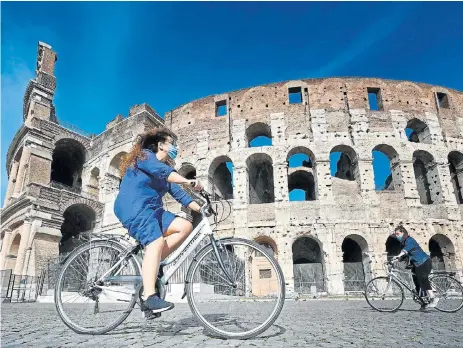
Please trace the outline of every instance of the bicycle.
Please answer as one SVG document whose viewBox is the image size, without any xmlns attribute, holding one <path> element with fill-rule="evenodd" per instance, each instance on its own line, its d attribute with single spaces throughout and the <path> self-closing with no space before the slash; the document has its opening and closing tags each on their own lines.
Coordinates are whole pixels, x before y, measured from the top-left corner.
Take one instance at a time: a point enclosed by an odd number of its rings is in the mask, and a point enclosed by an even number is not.
<svg viewBox="0 0 463 348">
<path fill-rule="evenodd" d="M 156 282 L 156 290 L 160 297 L 165 298 L 169 279 L 196 249 L 201 247 L 202 240 L 209 236 L 210 241 L 197 252 L 192 259 L 184 280 L 182 300 L 186 295 L 192 312 L 206 330 L 214 335 L 225 338 L 244 339 L 255 337 L 269 328 L 278 317 L 283 307 L 285 296 L 285 282 L 281 268 L 273 256 L 263 247 L 252 241 L 233 237 L 216 239 L 206 213 L 212 213 L 216 227 L 222 220 L 217 223 L 217 214 L 212 207 L 209 194 L 202 190 L 201 195 L 206 201 L 201 210 L 202 220 L 177 250 L 162 261 L 158 278 Z M 96 235 L 89 243 L 80 246 L 67 257 L 57 278 L 55 289 L 55 303 L 59 316 L 67 326 L 77 333 L 86 334 L 104 334 L 116 328 L 128 317 L 136 304 L 140 305 L 142 291 L 141 264 L 143 248 L 139 243 L 133 244 L 129 242 L 128 237 Z M 143 315 L 148 319 L 158 318 L 161 314 L 154 314 L 147 310 Z M 236 315 L 228 315 L 224 312 L 226 307 L 236 309 Z M 262 280 L 256 286 L 249 283 L 253 278 Z M 90 311 L 83 306 L 90 303 Z M 245 319 L 248 314 L 252 319 Z M 239 250 L 242 246 L 247 250 Z M 171 267 L 164 271 L 165 266 Z"/>
<path fill-rule="evenodd" d="M 402 270 L 398 269 L 397 263 L 388 261 L 383 264 L 387 267 L 387 276 L 383 276 L 377 277 L 368 282 L 364 294 L 367 302 L 372 308 L 381 312 L 396 312 L 402 305 L 405 298 L 404 288 L 411 292 L 413 297 L 413 301 L 420 304 L 423 309 L 429 302 L 426 292 L 420 289 L 420 294 L 415 289 L 410 287 L 405 279 L 400 275 L 408 272 L 409 266 Z M 443 312 L 455 312 L 463 307 L 463 287 L 460 282 L 447 272 L 432 273 L 428 276 L 432 289 L 439 300 L 436 309 Z M 446 303 L 450 304 L 449 308 L 443 307 Z"/>
</svg>

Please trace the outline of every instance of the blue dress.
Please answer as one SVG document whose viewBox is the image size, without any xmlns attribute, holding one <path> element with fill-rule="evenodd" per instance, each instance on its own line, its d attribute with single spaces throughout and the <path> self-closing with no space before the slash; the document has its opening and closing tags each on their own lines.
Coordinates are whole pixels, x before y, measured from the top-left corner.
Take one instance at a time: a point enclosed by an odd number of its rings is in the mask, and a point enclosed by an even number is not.
<svg viewBox="0 0 463 348">
<path fill-rule="evenodd" d="M 180 203 L 186 207 L 194 200 L 179 185 L 167 182 L 167 178 L 175 169 L 158 160 L 155 154 L 149 150 L 143 150 L 145 156 L 145 160 L 138 160 L 134 167 L 128 167 L 125 175 L 122 180 L 119 193 L 115 201 L 114 208 L 115 214 L 124 227 L 128 229 L 129 235 L 136 239 L 144 246 L 149 244 L 163 235 L 176 216 L 173 214 L 163 209 L 162 201 L 162 197 L 168 192 Z"/>
</svg>

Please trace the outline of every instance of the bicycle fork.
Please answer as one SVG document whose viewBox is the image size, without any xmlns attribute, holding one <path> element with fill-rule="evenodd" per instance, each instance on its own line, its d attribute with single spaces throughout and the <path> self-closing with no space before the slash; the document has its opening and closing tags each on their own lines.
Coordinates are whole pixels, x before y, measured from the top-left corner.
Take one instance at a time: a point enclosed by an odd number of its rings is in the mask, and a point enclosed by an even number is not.
<svg viewBox="0 0 463 348">
<path fill-rule="evenodd" d="M 226 278 L 227 279 L 223 279 L 227 282 L 227 284 L 235 289 L 238 288 L 236 284 L 229 273 L 226 269 L 224 264 L 222 258 L 219 253 L 220 252 L 218 247 L 217 246 L 217 242 L 214 238 L 212 234 L 210 237 L 211 239 L 211 243 L 213 250 L 215 256 L 218 262 L 220 268 L 224 274 Z M 187 293 L 186 286 L 185 287 L 184 292 L 181 298 L 182 299 L 184 299 Z M 185 283 L 188 283 L 188 280 L 186 280 Z M 196 260 L 195 257 L 193 260 L 197 261 Z M 222 246 L 219 248 L 223 248 Z"/>
</svg>

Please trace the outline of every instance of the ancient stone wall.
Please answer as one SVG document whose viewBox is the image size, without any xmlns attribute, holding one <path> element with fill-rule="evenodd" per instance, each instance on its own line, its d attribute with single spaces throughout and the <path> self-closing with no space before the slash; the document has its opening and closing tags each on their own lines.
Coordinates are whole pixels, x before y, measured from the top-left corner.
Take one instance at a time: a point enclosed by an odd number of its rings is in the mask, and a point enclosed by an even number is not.
<svg viewBox="0 0 463 348">
<path fill-rule="evenodd" d="M 458 173 L 449 170 L 449 153 L 463 151 L 463 94 L 455 90 L 413 82 L 363 78 L 329 78 L 285 82 L 255 87 L 207 97 L 187 103 L 165 114 L 166 124 L 178 135 L 180 150 L 177 167 L 193 166 L 197 176 L 209 190 L 224 191 L 216 187 L 225 185 L 214 169 L 223 162 L 232 162 L 233 183 L 232 222 L 227 221 L 227 231 L 233 226 L 233 234 L 254 238 L 264 235 L 274 240 L 289 284 L 293 284 L 294 242 L 303 236 L 315 239 L 322 250 L 325 288 L 328 293 L 343 293 L 343 252 L 340 247 L 346 237 L 365 241 L 363 251 L 367 258 L 369 277 L 382 272 L 381 262 L 386 258 L 386 240 L 393 227 L 401 222 L 408 226 L 427 252 L 431 238 L 435 238 L 437 226 L 445 226 L 445 233 L 454 248 L 450 256 L 456 269 L 461 270 L 463 258 L 461 220 L 461 201 L 458 197 Z M 374 152 L 378 151 L 388 158 L 391 173 L 385 190 L 375 186 L 373 164 Z M 295 154 L 306 154 L 310 159 L 309 169 L 289 167 L 289 158 Z M 307 188 L 305 201 L 290 201 L 290 192 L 295 187 Z M 272 143 L 259 146 L 250 145 L 253 139 L 260 136 L 270 138 Z M 341 159 L 332 176 L 329 168 L 337 163 L 330 158 L 333 153 L 341 153 Z"/>
</svg>

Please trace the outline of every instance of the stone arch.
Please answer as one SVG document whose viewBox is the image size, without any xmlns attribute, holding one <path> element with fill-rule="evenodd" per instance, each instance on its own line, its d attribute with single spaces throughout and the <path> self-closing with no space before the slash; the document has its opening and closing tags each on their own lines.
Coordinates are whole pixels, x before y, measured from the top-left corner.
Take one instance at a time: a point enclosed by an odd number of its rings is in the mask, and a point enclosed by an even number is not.
<svg viewBox="0 0 463 348">
<path fill-rule="evenodd" d="M 419 98 L 423 98 L 424 95 L 423 90 L 423 89 L 416 84 L 412 82 L 406 81 L 404 81 L 397 84 L 396 85 L 396 89 L 400 89 L 404 90 L 409 89 L 413 89 L 419 94 Z"/>
<path fill-rule="evenodd" d="M 407 122 L 405 130 L 407 137 L 410 142 L 419 143 L 431 144 L 431 134 L 429 128 L 427 124 L 421 120 L 417 118 L 413 118 Z"/>
<path fill-rule="evenodd" d="M 257 251 L 255 255 L 252 259 L 252 279 L 257 280 L 252 285 L 252 294 L 259 296 L 265 296 L 278 291 L 277 275 L 276 274 L 273 267 L 264 255 Z M 255 241 L 262 246 L 273 255 L 276 256 L 277 249 L 276 248 L 276 244 L 273 239 L 267 236 L 261 235 L 256 238 Z"/>
<path fill-rule="evenodd" d="M 86 150 L 83 144 L 76 140 L 71 138 L 65 138 L 59 140 L 55 143 L 55 147 L 53 151 L 51 169 L 51 182 L 59 186 L 63 185 L 72 189 L 73 191 L 80 192 L 82 185 L 82 180 L 81 176 L 86 156 Z"/>
<path fill-rule="evenodd" d="M 107 172 L 113 176 L 118 178 L 121 179 L 120 170 L 120 166 L 123 159 L 127 154 L 127 152 L 123 151 L 122 151 L 113 156 L 113 157 L 110 162 L 109 167 Z"/>
<path fill-rule="evenodd" d="M 344 279 L 344 287 L 345 291 L 362 291 L 364 288 L 366 279 L 371 279 L 371 270 L 370 263 L 371 261 L 368 252 L 368 242 L 361 236 L 356 234 L 352 234 L 345 237 L 341 247 L 343 255 Z"/>
<path fill-rule="evenodd" d="M 374 147 L 372 151 L 373 157 L 373 162 L 372 162 L 375 179 L 375 189 L 380 191 L 383 190 L 392 190 L 403 191 L 402 179 L 399 156 L 397 152 L 392 146 L 385 144 L 379 144 Z M 385 176 L 384 183 L 382 185 L 383 180 L 383 176 Z M 386 175 L 382 174 L 386 171 Z"/>
<path fill-rule="evenodd" d="M 257 122 L 248 126 L 246 130 L 246 135 L 247 143 L 248 147 L 265 146 L 272 146 L 272 137 L 271 128 L 268 124 L 261 122 Z M 256 140 L 264 143 L 264 145 L 254 145 Z"/>
<path fill-rule="evenodd" d="M 437 271 L 439 270 L 443 271 L 444 270 L 450 271 L 455 270 L 455 250 L 454 245 L 450 239 L 446 236 L 442 234 L 436 234 L 430 238 L 429 243 L 429 250 L 433 269 Z"/>
<path fill-rule="evenodd" d="M 448 156 L 448 161 L 451 181 L 454 190 L 454 194 L 456 198 L 458 204 L 463 204 L 463 154 L 458 151 L 451 151 Z"/>
<path fill-rule="evenodd" d="M 427 204 L 440 203 L 442 200 L 442 190 L 437 169 L 437 165 L 434 160 L 433 156 L 428 152 L 421 150 L 416 150 L 413 155 L 413 165 L 417 188 L 420 198 L 420 202 L 423 204 Z"/>
<path fill-rule="evenodd" d="M 216 200 L 223 199 L 233 199 L 233 189 L 234 185 L 233 180 L 233 163 L 231 159 L 227 156 L 219 156 L 214 159 L 211 164 L 209 168 L 209 179 L 212 184 L 213 188 L 213 192 Z"/>
<path fill-rule="evenodd" d="M 323 250 L 321 243 L 313 237 L 303 236 L 295 240 L 292 247 L 294 282 L 294 290 L 298 293 L 310 293 L 325 292 L 324 260 Z"/>
<path fill-rule="evenodd" d="M 337 178 L 352 181 L 359 180 L 359 175 L 357 155 L 354 149 L 347 145 L 337 145 L 331 150 L 330 155 L 330 165 L 331 171 L 333 176 Z M 336 154 L 340 154 L 336 164 L 336 171 L 333 170 L 333 163 L 336 159 Z"/>
<path fill-rule="evenodd" d="M 288 167 L 288 187 L 289 199 L 290 201 L 303 200 L 315 200 L 317 196 L 316 175 L 316 169 L 315 156 L 311 150 L 303 146 L 296 146 L 288 152 L 286 160 Z"/>
<path fill-rule="evenodd" d="M 249 189 L 249 203 L 252 204 L 273 203 L 275 199 L 274 190 L 274 182 L 273 163 L 272 159 L 268 154 L 262 153 L 257 153 L 250 155 L 246 161 L 246 165 L 248 169 Z"/>
<path fill-rule="evenodd" d="M 86 150 L 90 147 L 90 143 L 89 139 L 84 137 L 80 136 L 74 132 L 63 129 L 62 128 L 62 132 L 54 137 L 54 140 L 55 144 L 61 141 L 61 140 L 70 139 L 81 144 Z"/>
<path fill-rule="evenodd" d="M 87 187 L 88 187 L 88 192 L 96 196 L 100 195 L 99 194 L 100 180 L 100 171 L 98 167 L 94 167 L 90 172 L 90 176 Z"/>
<path fill-rule="evenodd" d="M 70 207 L 74 205 L 85 205 L 90 207 L 96 214 L 96 218 L 99 219 L 101 218 L 103 211 L 103 204 L 93 200 L 88 199 L 81 197 L 77 197 L 66 201 L 62 201 L 60 204 L 60 212 L 63 214 Z"/>
<path fill-rule="evenodd" d="M 272 255 L 276 257 L 277 253 L 278 255 L 278 250 L 276 242 L 270 237 L 269 237 L 265 235 L 260 235 L 254 239 L 254 241 L 262 246 L 264 246 Z"/>
<path fill-rule="evenodd" d="M 183 162 L 178 171 L 179 174 L 188 179 L 195 179 L 197 174 L 196 167 L 195 169 L 194 165 L 188 162 Z"/>
<path fill-rule="evenodd" d="M 20 243 L 22 238 L 20 233 L 19 232 L 13 237 L 12 241 L 8 247 L 8 251 L 6 257 L 5 269 L 10 269 L 14 272 L 18 255 Z"/>
<path fill-rule="evenodd" d="M 59 246 L 59 250 L 60 254 L 65 254 L 70 252 L 82 243 L 80 239 L 82 233 L 91 231 L 95 226 L 97 214 L 91 206 L 80 203 L 70 205 L 64 212 L 63 215 L 64 220 L 60 228 L 62 237 Z"/>
<path fill-rule="evenodd" d="M 392 257 L 399 255 L 400 252 L 402 248 L 400 243 L 397 238 L 396 239 L 393 235 L 389 235 L 386 240 L 385 245 L 385 250 L 387 254 L 387 258 L 388 260 L 392 259 Z"/>
</svg>

